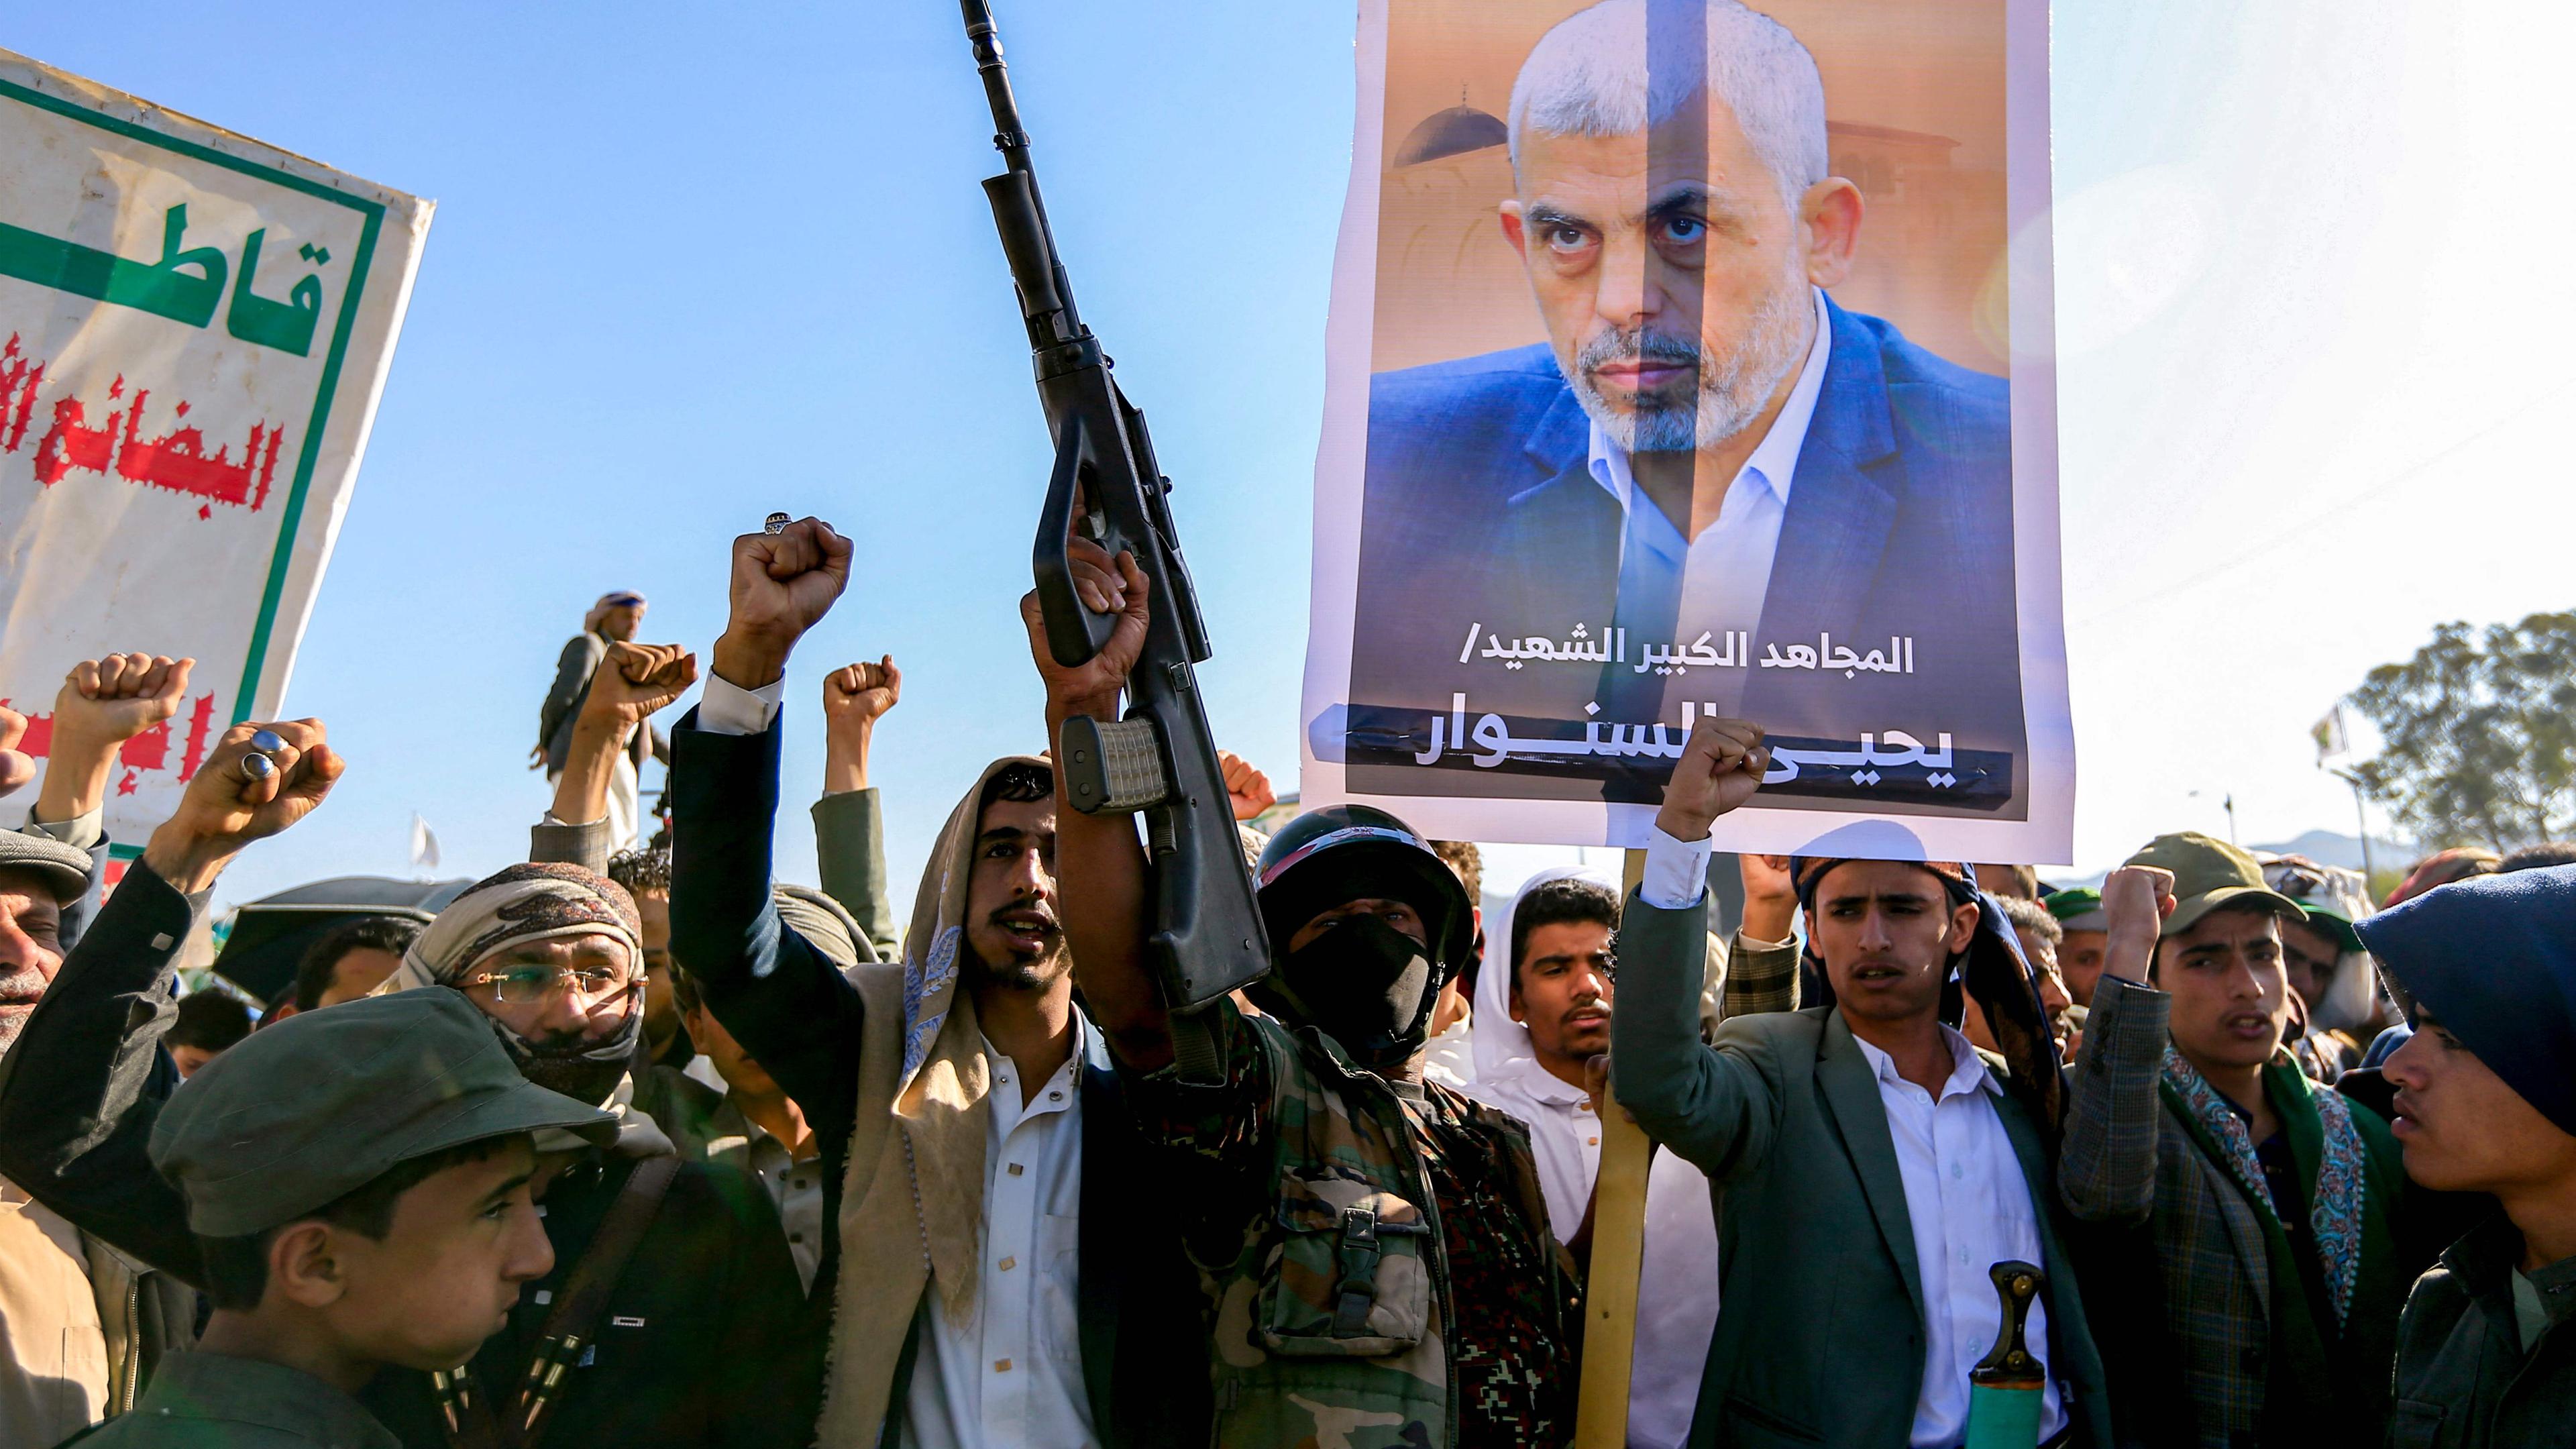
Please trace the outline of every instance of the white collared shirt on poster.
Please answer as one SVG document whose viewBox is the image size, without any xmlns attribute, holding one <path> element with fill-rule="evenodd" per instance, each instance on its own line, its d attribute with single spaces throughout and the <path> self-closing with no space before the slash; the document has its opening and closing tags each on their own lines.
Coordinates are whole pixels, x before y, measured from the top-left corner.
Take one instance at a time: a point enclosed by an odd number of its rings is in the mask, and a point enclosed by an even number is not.
<svg viewBox="0 0 2576 1449">
<path fill-rule="evenodd" d="M 1938 1099 L 1900 1076 L 1889 1054 L 1854 1038 L 1875 1075 L 1900 1170 L 1927 1308 L 1925 1370 L 1910 1443 L 1920 1449 L 1957 1444 L 1965 1432 L 1970 1401 L 1969 1373 L 1993 1346 L 2002 1322 L 2002 1304 L 1989 1272 L 1997 1261 L 2044 1262 L 2031 1190 L 1994 1104 L 2001 1089 L 1965 1037 L 1945 1025 L 1941 1029 L 1954 1065 Z M 2046 1382 L 2040 1439 L 2043 1443 L 2067 1423 L 2060 1387 L 2053 1373 Z M 2026 1344 L 2045 1366 L 2050 1355 L 2045 1304 L 2034 1301 L 2026 1323 Z"/>
<path fill-rule="evenodd" d="M 903 1407 L 905 1443 L 927 1449 L 1095 1449 L 1098 1443 L 1082 1371 L 1078 1309 L 1079 1229 L 1082 1159 L 1079 1077 L 1094 1038 L 1077 1011 L 1073 1051 L 1067 1061 L 1033 1093 L 1024 1091 L 1016 1063 L 986 1040 L 982 1044 L 991 1080 L 983 1218 L 979 1234 L 979 1286 L 965 1323 L 952 1321 L 936 1283 L 926 1290 L 918 1312 L 919 1346 Z M 699 706 L 699 727 L 712 733 L 751 734 L 767 731 L 776 716 L 785 680 L 747 691 L 710 674 Z"/>
<path fill-rule="evenodd" d="M 1638 1297 L 1627 1438 L 1628 1449 L 1676 1449 L 1687 1440 L 1717 1316 L 1719 1284 L 1718 1245 L 1710 1186 L 1704 1174 L 1672 1152 L 1658 1151 L 1650 1167 L 1641 1282 Z M 1582 1090 L 1550 1074 L 1531 1057 L 1516 1057 L 1464 1088 L 1470 1096 L 1521 1119 L 1528 1127 L 1552 1230 L 1561 1242 L 1579 1230 L 1599 1167 L 1601 1131 Z"/>
<path fill-rule="evenodd" d="M 1639 497 L 1628 455 L 1595 422 L 1590 429 L 1588 465 L 1592 477 L 1617 500 L 1628 522 L 1622 545 L 1643 544 L 1665 570 L 1679 569 L 1678 614 L 1684 643 L 1701 630 L 1755 630 L 1760 622 L 1773 560 L 1799 460 L 1819 398 L 1831 351 L 1830 322 L 1822 291 L 1814 291 L 1815 338 L 1791 391 L 1762 439 L 1732 479 L 1716 520 L 1687 540 L 1652 499 Z"/>
</svg>

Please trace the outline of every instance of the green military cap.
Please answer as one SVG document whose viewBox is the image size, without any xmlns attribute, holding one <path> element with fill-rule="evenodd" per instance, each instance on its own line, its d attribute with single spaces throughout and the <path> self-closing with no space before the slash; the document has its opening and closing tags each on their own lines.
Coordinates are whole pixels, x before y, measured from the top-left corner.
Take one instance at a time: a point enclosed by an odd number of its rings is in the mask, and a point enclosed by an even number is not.
<svg viewBox="0 0 2576 1449">
<path fill-rule="evenodd" d="M 2360 936 L 2349 918 L 2312 901 L 2301 901 L 2300 905 L 2308 925 L 2335 942 L 2338 952 L 2345 954 L 2359 952 L 2365 949 Z"/>
<path fill-rule="evenodd" d="M 2161 933 L 2168 937 L 2189 929 L 2211 910 L 2223 905 L 2261 906 L 2292 920 L 2305 920 L 2306 913 L 2297 902 L 2268 888 L 2253 856 L 2237 847 L 2193 831 L 2161 835 L 2124 864 L 2162 868 L 2173 873 L 2176 908 L 2165 922 Z"/>
<path fill-rule="evenodd" d="M 2041 902 L 2063 929 L 2069 931 L 2100 931 L 2106 929 L 2106 921 L 2103 917 L 2100 892 L 2092 888 L 2074 888 L 2055 892 Z"/>
<path fill-rule="evenodd" d="M 418 988 L 300 1013 L 262 1029 L 212 1060 L 175 1091 L 154 1126 L 149 1151 L 155 1167 L 180 1186 L 188 1201 L 188 1226 L 202 1236 L 231 1237 L 261 1232 L 326 1206 L 404 1161 L 485 1139 L 558 1127 L 578 1130 L 604 1145 L 615 1133 L 613 1115 L 522 1079 L 490 1021 L 459 992 Z"/>
</svg>

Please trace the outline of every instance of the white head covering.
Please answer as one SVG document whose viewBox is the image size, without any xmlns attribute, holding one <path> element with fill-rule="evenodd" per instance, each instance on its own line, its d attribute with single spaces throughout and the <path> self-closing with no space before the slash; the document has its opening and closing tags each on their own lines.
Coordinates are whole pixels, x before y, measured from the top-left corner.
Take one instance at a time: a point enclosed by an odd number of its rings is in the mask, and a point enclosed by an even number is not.
<svg viewBox="0 0 2576 1449">
<path fill-rule="evenodd" d="M 1472 1018 L 1472 1039 L 1476 1076 L 1485 1079 L 1511 1059 L 1534 1057 L 1535 1049 L 1526 1026 L 1512 1019 L 1509 1002 L 1516 964 L 1513 955 L 1514 926 L 1523 900 L 1540 887 L 1568 880 L 1580 880 L 1603 887 L 1616 899 L 1622 892 L 1617 879 L 1594 867 L 1554 867 L 1539 871 L 1522 884 L 1504 916 L 1499 933 L 1489 933 L 1486 957 L 1479 974 Z"/>
</svg>

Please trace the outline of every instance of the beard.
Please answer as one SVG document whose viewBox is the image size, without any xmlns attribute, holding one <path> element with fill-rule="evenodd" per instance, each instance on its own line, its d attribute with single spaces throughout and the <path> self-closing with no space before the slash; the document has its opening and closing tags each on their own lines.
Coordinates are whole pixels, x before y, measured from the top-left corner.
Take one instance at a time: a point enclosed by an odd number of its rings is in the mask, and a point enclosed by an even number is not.
<svg viewBox="0 0 2576 1449">
<path fill-rule="evenodd" d="M 970 988 L 993 987 L 1033 992 L 1045 990 L 1070 972 L 1070 955 L 1061 935 L 1054 935 L 1044 951 L 1032 956 L 1016 952 L 997 952 L 999 960 L 992 959 L 980 948 L 962 953 L 965 961 L 964 984 Z"/>
<path fill-rule="evenodd" d="M 0 1056 L 5 1056 L 21 1033 L 26 1022 L 32 1016 L 33 1004 L 0 1004 Z"/>
<path fill-rule="evenodd" d="M 963 984 L 971 988 L 994 987 L 1031 992 L 1045 990 L 1070 972 L 1070 956 L 1061 927 L 1052 910 L 1020 901 L 991 911 L 985 924 L 990 933 L 972 932 L 963 959 Z M 1036 934 L 1039 944 L 1035 951 L 1023 949 L 1007 938 L 1030 933 L 1033 916 L 1044 925 Z"/>
<path fill-rule="evenodd" d="M 1647 328 L 1602 331 L 1584 342 L 1575 360 L 1571 385 L 1586 414 L 1625 452 L 1681 452 L 1710 447 L 1741 434 L 1758 419 L 1783 381 L 1803 359 L 1801 318 L 1813 312 L 1802 278 L 1786 277 L 1760 301 L 1749 320 L 1743 346 L 1711 362 L 1696 339 L 1676 338 Z M 1627 409 L 1615 405 L 1601 392 L 1594 378 L 1601 366 L 1620 361 L 1651 361 L 1695 369 L 1696 388 L 1689 398 L 1640 392 Z"/>
</svg>

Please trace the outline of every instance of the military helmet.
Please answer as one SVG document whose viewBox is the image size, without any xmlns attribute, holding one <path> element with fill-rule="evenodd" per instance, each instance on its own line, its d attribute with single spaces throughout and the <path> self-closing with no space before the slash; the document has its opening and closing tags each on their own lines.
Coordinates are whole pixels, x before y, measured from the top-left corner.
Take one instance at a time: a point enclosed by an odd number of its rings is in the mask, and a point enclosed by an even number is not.
<svg viewBox="0 0 2576 1449">
<path fill-rule="evenodd" d="M 1286 956 L 1288 940 L 1314 916 L 1357 898 L 1404 900 L 1420 915 L 1429 934 L 1428 944 L 1443 981 L 1457 972 L 1473 942 L 1473 906 L 1460 880 L 1411 826 L 1388 812 L 1364 805 L 1335 805 L 1307 812 L 1284 826 L 1263 850 L 1256 873 L 1259 902 L 1275 955 Z"/>
</svg>

